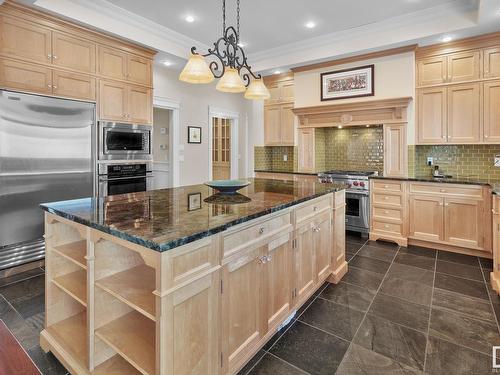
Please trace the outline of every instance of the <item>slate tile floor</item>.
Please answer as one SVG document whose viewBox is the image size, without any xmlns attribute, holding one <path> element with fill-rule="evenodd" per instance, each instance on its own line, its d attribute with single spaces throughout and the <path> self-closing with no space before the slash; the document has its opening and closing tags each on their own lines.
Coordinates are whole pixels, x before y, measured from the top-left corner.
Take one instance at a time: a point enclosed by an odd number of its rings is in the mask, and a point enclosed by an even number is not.
<svg viewBox="0 0 500 375">
<path fill-rule="evenodd" d="M 346 254 L 349 261 L 349 272 L 338 285 L 324 284 L 298 312 L 294 320 L 280 332 L 240 371 L 240 375 L 270 374 L 334 374 L 345 375 L 428 374 L 479 375 L 492 373 L 491 345 L 500 345 L 498 321 L 500 317 L 500 300 L 489 287 L 489 273 L 492 267 L 491 260 L 415 247 L 402 248 L 392 245 L 367 241 L 353 234 L 348 234 L 346 244 Z M 45 375 L 63 375 L 68 373 L 52 355 L 43 353 L 38 343 L 44 317 L 44 270 L 38 269 L 0 281 L 0 316 L 18 339 Z"/>
</svg>

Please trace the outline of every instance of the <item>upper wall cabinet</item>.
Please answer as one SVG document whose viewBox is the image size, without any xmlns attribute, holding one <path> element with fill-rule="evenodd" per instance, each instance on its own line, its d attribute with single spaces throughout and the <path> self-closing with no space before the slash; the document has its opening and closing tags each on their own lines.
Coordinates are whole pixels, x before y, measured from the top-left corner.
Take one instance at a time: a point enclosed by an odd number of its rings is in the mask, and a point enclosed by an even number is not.
<svg viewBox="0 0 500 375">
<path fill-rule="evenodd" d="M 278 77 L 275 81 L 274 77 L 266 78 L 265 83 L 271 95 L 269 99 L 265 101 L 265 105 L 270 105 L 282 103 L 288 103 L 294 101 L 294 85 L 293 76 L 287 75 L 282 78 Z"/>
<path fill-rule="evenodd" d="M 152 63 L 151 59 L 148 59 L 128 53 L 118 49 L 101 46 L 99 46 L 98 57 L 99 74 L 107 78 L 129 81 L 134 83 L 148 86 L 152 86 Z"/>
<path fill-rule="evenodd" d="M 457 41 L 443 45 L 437 45 L 420 48 L 416 50 L 417 86 L 416 95 L 417 99 L 416 136 L 417 144 L 463 144 L 500 143 L 500 122 L 499 117 L 500 109 L 500 33 L 494 33 Z"/>
<path fill-rule="evenodd" d="M 95 43 L 57 32 L 52 32 L 52 62 L 55 66 L 76 70 L 87 73 L 95 73 L 96 69 L 96 61 L 95 57 L 96 51 L 96 47 Z"/>
</svg>

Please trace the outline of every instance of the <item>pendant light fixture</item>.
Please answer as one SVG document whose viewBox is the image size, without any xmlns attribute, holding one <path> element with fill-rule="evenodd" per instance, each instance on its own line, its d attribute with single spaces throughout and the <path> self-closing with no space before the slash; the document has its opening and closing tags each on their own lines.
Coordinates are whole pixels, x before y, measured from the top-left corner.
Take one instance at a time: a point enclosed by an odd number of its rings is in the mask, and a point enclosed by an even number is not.
<svg viewBox="0 0 500 375">
<path fill-rule="evenodd" d="M 216 89 L 223 92 L 237 93 L 245 91 L 245 98 L 256 100 L 268 99 L 270 95 L 264 83 L 260 74 L 254 74 L 247 62 L 247 58 L 240 44 L 240 0 L 237 0 L 237 25 L 236 29 L 232 26 L 226 27 L 226 1 L 222 0 L 223 26 L 223 36 L 213 43 L 213 48 L 208 49 L 208 53 L 202 55 L 196 52 L 196 47 L 191 47 L 191 56 L 184 68 L 179 77 L 181 81 L 198 84 L 211 82 L 215 78 L 221 78 L 217 84 Z M 213 57 L 208 64 L 204 57 Z"/>
</svg>

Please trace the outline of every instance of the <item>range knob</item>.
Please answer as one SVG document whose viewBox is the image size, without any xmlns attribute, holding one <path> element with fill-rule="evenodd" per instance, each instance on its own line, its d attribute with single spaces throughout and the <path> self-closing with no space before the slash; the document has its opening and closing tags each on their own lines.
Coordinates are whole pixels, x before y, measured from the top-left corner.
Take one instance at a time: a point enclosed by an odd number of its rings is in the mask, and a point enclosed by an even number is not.
<svg viewBox="0 0 500 375">
<path fill-rule="evenodd" d="M 356 181 L 354 181 L 353 184 L 354 186 L 358 186 L 358 182 Z"/>
<path fill-rule="evenodd" d="M 360 182 L 359 185 L 360 187 L 364 187 L 365 185 L 365 183 L 364 182 Z"/>
</svg>

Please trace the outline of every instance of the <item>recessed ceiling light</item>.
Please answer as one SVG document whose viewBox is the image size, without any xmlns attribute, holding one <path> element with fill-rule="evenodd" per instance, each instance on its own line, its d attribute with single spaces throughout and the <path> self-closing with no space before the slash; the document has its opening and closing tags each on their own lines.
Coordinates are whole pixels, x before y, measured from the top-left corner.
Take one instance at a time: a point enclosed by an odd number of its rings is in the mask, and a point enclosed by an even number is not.
<svg viewBox="0 0 500 375">
<path fill-rule="evenodd" d="M 310 21 L 306 23 L 305 26 L 307 28 L 311 29 L 316 27 L 316 23 L 312 21 Z"/>
<path fill-rule="evenodd" d="M 282 72 L 280 70 L 276 70 L 272 73 L 275 74 L 279 74 Z"/>
<path fill-rule="evenodd" d="M 188 15 L 185 17 L 185 21 L 189 23 L 191 23 L 195 21 L 195 19 L 192 15 Z"/>
<path fill-rule="evenodd" d="M 446 43 L 451 41 L 452 39 L 452 37 L 450 36 L 445 36 L 440 40 L 444 43 Z"/>
<path fill-rule="evenodd" d="M 342 126 L 337 126 L 338 129 L 342 129 Z"/>
<path fill-rule="evenodd" d="M 165 66 L 171 66 L 172 64 L 173 63 L 167 60 L 160 62 Z"/>
<path fill-rule="evenodd" d="M 367 128 L 371 127 L 369 126 L 371 125 L 366 125 Z"/>
</svg>

